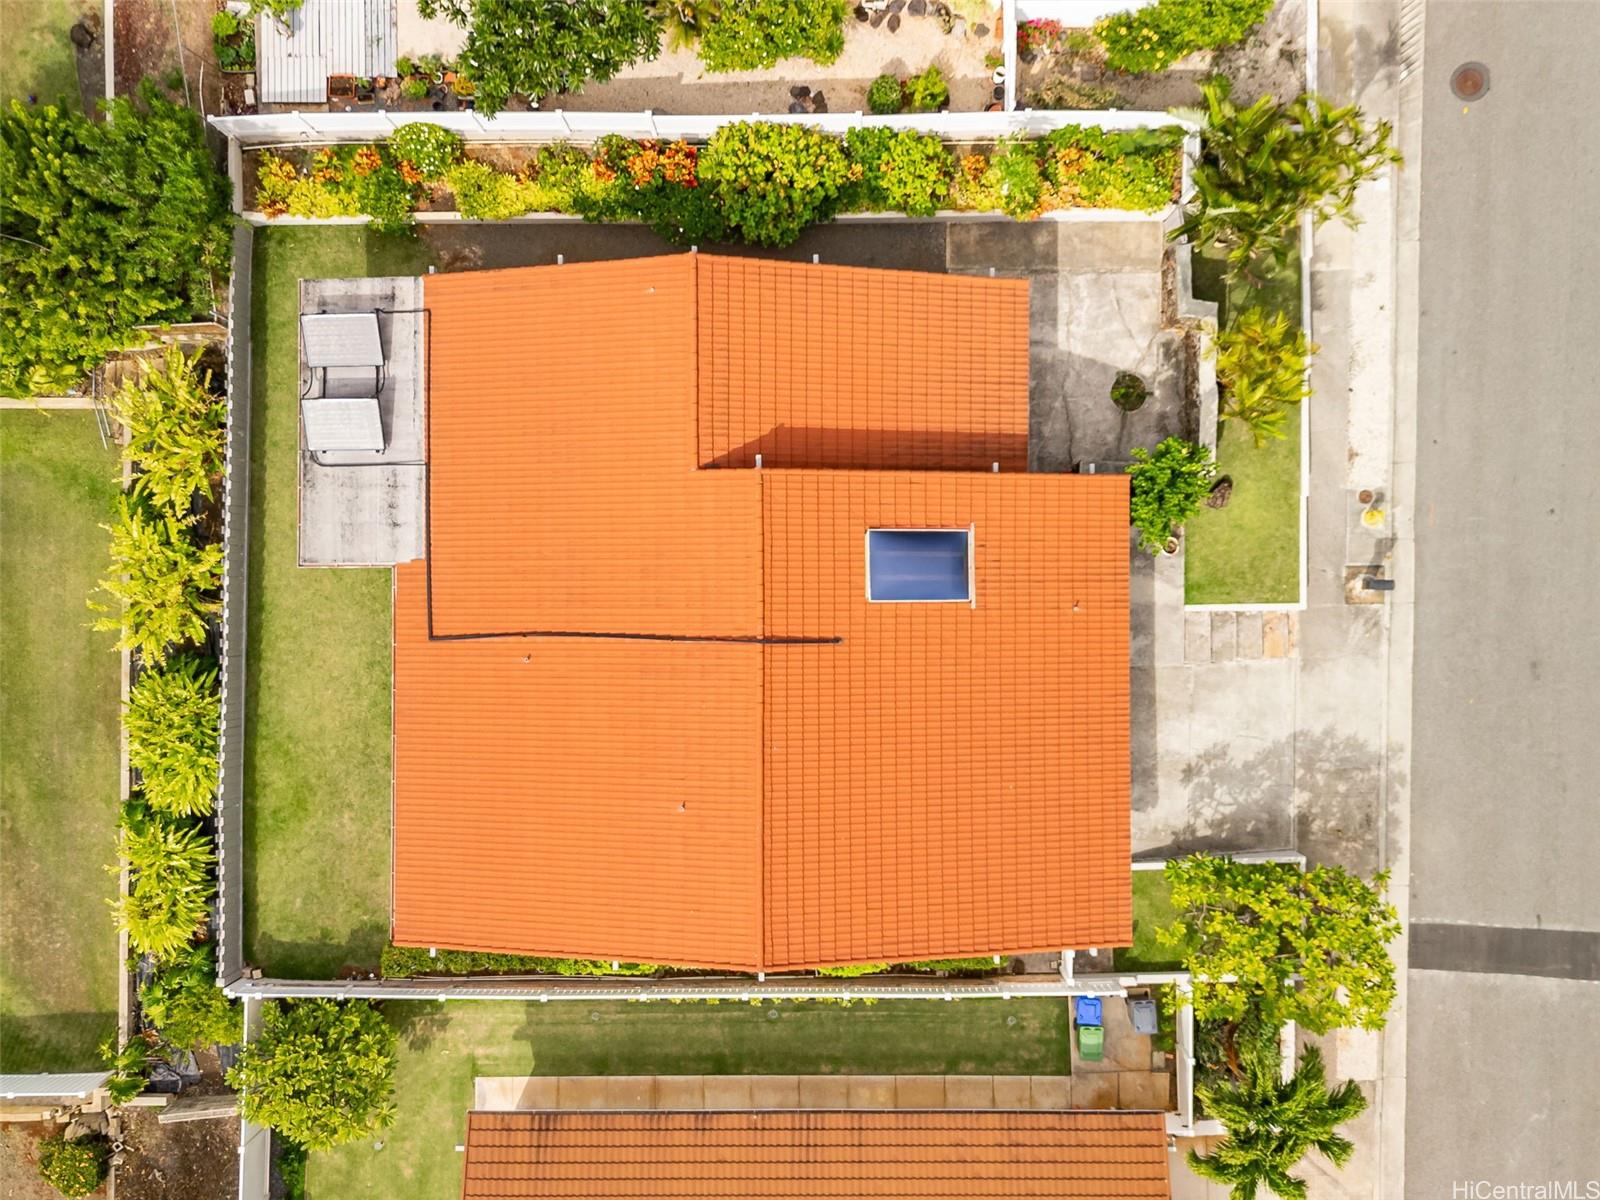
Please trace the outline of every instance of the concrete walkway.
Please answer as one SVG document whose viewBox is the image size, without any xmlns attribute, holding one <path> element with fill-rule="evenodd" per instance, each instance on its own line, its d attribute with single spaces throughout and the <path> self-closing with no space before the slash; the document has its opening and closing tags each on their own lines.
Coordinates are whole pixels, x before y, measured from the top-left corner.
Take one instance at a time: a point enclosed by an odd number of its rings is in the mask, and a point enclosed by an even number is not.
<svg viewBox="0 0 1600 1200">
<path fill-rule="evenodd" d="M 479 1077 L 475 1080 L 473 1108 L 480 1110 L 764 1110 L 781 1109 L 1056 1110 L 1136 1107 L 1107 1090 L 1106 1081 L 1116 1076 L 1096 1073 L 1079 1079 L 1069 1076 L 945 1075 L 719 1075 Z"/>
</svg>

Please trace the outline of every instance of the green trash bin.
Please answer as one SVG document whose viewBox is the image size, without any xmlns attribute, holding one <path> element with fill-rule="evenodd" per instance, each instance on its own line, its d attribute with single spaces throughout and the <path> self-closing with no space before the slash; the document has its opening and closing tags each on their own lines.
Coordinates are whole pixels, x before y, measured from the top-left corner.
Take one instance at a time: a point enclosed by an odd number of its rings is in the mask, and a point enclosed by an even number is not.
<svg viewBox="0 0 1600 1200">
<path fill-rule="evenodd" d="M 1098 1062 L 1103 1058 L 1104 1036 L 1104 1027 L 1098 1025 L 1092 1026 L 1078 1025 L 1077 1030 L 1079 1055 L 1081 1060 L 1089 1062 Z"/>
</svg>

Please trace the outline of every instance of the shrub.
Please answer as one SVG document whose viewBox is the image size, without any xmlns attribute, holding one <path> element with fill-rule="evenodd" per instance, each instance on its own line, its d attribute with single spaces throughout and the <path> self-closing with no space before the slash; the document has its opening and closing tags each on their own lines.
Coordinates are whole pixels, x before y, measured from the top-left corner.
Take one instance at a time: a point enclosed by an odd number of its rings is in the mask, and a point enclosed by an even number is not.
<svg viewBox="0 0 1600 1200">
<path fill-rule="evenodd" d="M 107 1173 L 108 1154 L 105 1140 L 97 1138 L 82 1138 L 70 1141 L 58 1135 L 39 1142 L 39 1176 L 64 1197 L 77 1198 L 89 1196 L 99 1188 Z"/>
<path fill-rule="evenodd" d="M 135 952 L 152 954 L 161 961 L 170 961 L 185 951 L 207 917 L 209 905 L 215 893 L 213 870 L 216 860 L 212 842 L 198 823 L 152 813 L 137 804 L 127 805 L 121 822 L 117 854 L 128 862 L 132 877 L 128 895 L 112 902 L 119 926 L 127 932 Z"/>
<path fill-rule="evenodd" d="M 243 26 L 235 13 L 225 8 L 213 13 L 212 20 L 213 37 L 218 38 L 228 38 L 238 33 Z"/>
<path fill-rule="evenodd" d="M 396 158 L 408 162 L 427 180 L 438 180 L 460 159 L 463 145 L 461 137 L 452 131 L 431 122 L 419 121 L 402 125 L 389 139 L 388 148 Z M 426 95 L 426 84 L 422 89 Z"/>
<path fill-rule="evenodd" d="M 713 198 L 699 185 L 699 150 L 683 141 L 667 142 L 651 139 L 637 141 L 609 134 L 597 145 L 595 157 L 573 197 L 573 208 L 591 221 L 640 220 L 650 225 L 662 238 L 680 245 L 718 240 L 726 236 L 726 225 Z"/>
<path fill-rule="evenodd" d="M 1181 132 L 1175 129 L 1112 131 L 1080 126 L 1064 126 L 1045 136 L 1040 143 L 1046 187 L 1041 202 L 1046 209 L 1069 207 L 1113 208 L 1149 211 L 1163 208 L 1174 201 L 1181 157 Z"/>
<path fill-rule="evenodd" d="M 256 202 L 265 214 L 323 218 L 367 214 L 375 231 L 394 232 L 410 225 L 423 174 L 382 147 L 325 147 L 313 154 L 308 175 L 300 173 L 291 163 L 268 152 L 263 154 L 259 165 Z"/>
<path fill-rule="evenodd" d="M 857 963 L 817 968 L 817 975 L 821 977 L 844 978 L 854 978 L 883 973 L 889 970 L 891 964 L 883 963 Z"/>
<path fill-rule="evenodd" d="M 992 206 L 1017 219 L 1032 219 L 1041 213 L 1045 183 L 1036 143 L 1018 138 L 1001 138 L 990 159 L 983 185 L 984 193 L 992 198 Z"/>
<path fill-rule="evenodd" d="M 211 814 L 218 773 L 220 703 L 217 668 L 211 660 L 181 653 L 161 668 L 144 671 L 131 689 L 123 721 L 128 736 L 130 765 L 141 773 L 140 793 L 155 811 L 178 816 L 203 816 Z"/>
<path fill-rule="evenodd" d="M 1308 356 L 1316 351 L 1301 328 L 1281 312 L 1271 315 L 1257 306 L 1234 316 L 1216 338 L 1216 372 L 1222 392 L 1220 418 L 1240 420 L 1251 432 L 1258 447 L 1270 439 L 1283 437 L 1287 410 L 1311 395 L 1306 370 Z"/>
<path fill-rule="evenodd" d="M 362 1137 L 392 1122 L 396 1033 L 375 1007 L 363 1001 L 337 1002 L 318 999 L 264 1003 L 261 1035 L 242 1050 L 235 1066 L 228 1073 L 228 1083 L 241 1092 L 244 1119 L 273 1128 L 310 1151 L 323 1150 Z"/>
<path fill-rule="evenodd" d="M 170 963 L 160 966 L 140 990 L 140 1002 L 145 1018 L 165 1043 L 179 1050 L 190 1051 L 216 1045 L 235 1045 L 242 1040 L 242 1015 L 240 1006 L 229 999 L 216 984 L 214 955 L 210 945 L 197 945 L 182 953 Z"/>
<path fill-rule="evenodd" d="M 405 99 L 418 100 L 426 98 L 429 93 L 429 86 L 427 81 L 419 78 L 405 78 L 400 85 L 400 93 Z"/>
<path fill-rule="evenodd" d="M 1388 876 L 1381 872 L 1370 884 L 1338 867 L 1320 866 L 1304 872 L 1289 863 L 1244 864 L 1204 854 L 1169 862 L 1166 872 L 1179 923 L 1158 933 L 1163 943 L 1175 946 L 1192 939 L 1184 966 L 1194 974 L 1192 1001 L 1197 1020 L 1239 1020 L 1254 1006 L 1274 1027 L 1292 1019 L 1318 1035 L 1338 1027 L 1382 1028 L 1396 992 L 1395 969 L 1386 946 L 1401 931 L 1396 911 L 1381 898 Z"/>
<path fill-rule="evenodd" d="M 147 1042 L 140 1038 L 132 1038 L 119 1048 L 113 1038 L 106 1038 L 99 1047 L 100 1058 L 111 1074 L 104 1086 L 113 1105 L 124 1105 L 144 1091 L 149 1057 Z"/>
<path fill-rule="evenodd" d="M 1171 236 L 1221 244 L 1229 249 L 1229 263 L 1236 271 L 1249 268 L 1258 255 L 1268 255 L 1280 266 L 1286 265 L 1297 247 L 1296 236 L 1301 213 L 1309 211 L 1317 225 L 1337 216 L 1353 227 L 1358 222 L 1353 209 L 1358 186 L 1388 165 L 1402 163 L 1402 155 L 1390 144 L 1391 126 L 1382 120 L 1369 127 L 1356 106 L 1335 107 L 1311 93 L 1280 107 L 1268 96 L 1242 110 L 1231 101 L 1229 81 L 1220 77 L 1201 86 L 1207 114 L 1201 155 L 1193 170 L 1194 193 L 1184 222 Z"/>
<path fill-rule="evenodd" d="M 995 962 L 992 955 L 963 958 L 926 960 L 900 964 L 905 969 L 921 972 L 971 973 L 994 972 L 1000 970 L 1000 965 Z"/>
<path fill-rule="evenodd" d="M 1148 398 L 1149 390 L 1143 379 L 1135 373 L 1124 371 L 1117 373 L 1110 390 L 1110 398 L 1115 405 L 1124 412 L 1133 412 L 1141 408 Z"/>
<path fill-rule="evenodd" d="M 225 444 L 226 402 L 212 391 L 210 373 L 197 374 L 198 355 L 188 358 L 174 345 L 159 363 L 141 360 L 139 376 L 129 379 L 109 397 L 108 406 L 112 416 L 129 434 L 121 457 L 139 467 L 133 490 L 169 513 L 185 515 L 196 492 L 209 501 L 213 496 L 212 478 L 222 470 Z"/>
<path fill-rule="evenodd" d="M 699 161 L 699 177 L 723 212 L 728 228 L 748 242 L 777 247 L 792 243 L 808 225 L 831 219 L 837 212 L 842 191 L 853 178 L 860 178 L 860 167 L 852 167 L 838 139 L 803 126 L 742 122 L 722 126 L 713 136 Z"/>
<path fill-rule="evenodd" d="M 916 217 L 931 216 L 948 200 L 954 167 L 951 156 L 938 137 L 909 130 L 891 130 L 878 127 L 857 127 L 848 131 L 846 142 L 851 160 L 860 168 L 860 177 L 849 189 L 849 207 L 866 211 L 899 210 Z"/>
<path fill-rule="evenodd" d="M 305 1200 L 305 1178 L 308 1153 L 305 1148 L 292 1140 L 274 1134 L 274 1142 L 278 1172 L 284 1186 L 284 1200 Z"/>
<path fill-rule="evenodd" d="M 521 215 L 531 210 L 528 196 L 515 177 L 496 170 L 486 164 L 471 160 L 465 160 L 451 167 L 444 178 L 454 193 L 458 211 L 465 217 L 472 219 L 501 220 Z"/>
<path fill-rule="evenodd" d="M 1129 73 L 1144 73 L 1162 70 L 1184 56 L 1199 50 L 1223 47 L 1240 41 L 1269 14 L 1275 0 L 1160 0 L 1134 11 L 1115 14 L 1098 20 L 1094 29 L 1104 48 L 1108 68 Z"/>
<path fill-rule="evenodd" d="M 231 242 L 228 181 L 214 170 L 198 115 L 164 100 L 151 83 L 143 86 L 138 103 L 122 96 L 110 102 L 107 122 L 48 106 L 26 107 L 14 101 L 0 117 L 0 323 L 0 395 L 27 396 L 67 388 L 111 354 L 142 338 L 137 325 L 187 320 L 213 306 L 213 281 L 226 267 Z"/>
<path fill-rule="evenodd" d="M 949 88 L 943 73 L 936 64 L 931 64 L 920 74 L 911 76 L 907 81 L 905 87 L 906 106 L 913 112 L 935 112 L 947 104 L 949 99 Z"/>
<path fill-rule="evenodd" d="M 871 112 L 878 115 L 889 115 L 901 112 L 905 103 L 904 89 L 899 77 L 890 72 L 876 77 L 869 88 L 867 98 L 868 107 Z"/>
<path fill-rule="evenodd" d="M 105 600 L 89 599 L 90 609 L 106 614 L 94 622 L 95 629 L 119 632 L 118 648 L 137 651 L 148 665 L 161 666 L 171 647 L 201 642 L 206 636 L 210 616 L 221 609 L 216 595 L 221 582 L 222 548 L 218 544 L 201 545 L 194 538 L 191 521 L 155 510 L 145 500 L 120 496 L 118 524 L 104 527 L 112 534 L 110 574 L 98 584 Z"/>
<path fill-rule="evenodd" d="M 1054 52 L 1061 45 L 1067 32 L 1059 20 L 1042 18 L 1023 21 L 1017 28 L 1017 46 L 1019 55 L 1027 59 L 1031 59 L 1042 53 Z"/>
<path fill-rule="evenodd" d="M 660 52 L 661 28 L 650 6 L 635 0 L 417 0 L 423 17 L 443 16 L 470 29 L 457 66 L 475 84 L 476 108 L 488 116 L 500 111 L 513 93 L 534 97 L 577 89 L 589 78 L 604 83 L 633 62 L 653 59 Z"/>
<path fill-rule="evenodd" d="M 1134 462 L 1127 470 L 1131 477 L 1130 518 L 1138 532 L 1141 546 L 1152 554 L 1160 552 L 1178 528 L 1198 511 L 1208 492 L 1215 473 L 1210 451 L 1205 447 L 1170 436 L 1160 443 L 1152 454 L 1141 447 L 1132 450 Z"/>
<path fill-rule="evenodd" d="M 380 973 L 386 978 L 403 978 L 425 975 L 536 974 L 568 976 L 638 976 L 658 974 L 663 968 L 651 964 L 619 963 L 614 970 L 609 961 L 547 958 L 487 952 L 439 950 L 435 956 L 430 956 L 427 949 L 389 945 L 381 952 Z"/>
<path fill-rule="evenodd" d="M 702 31 L 699 46 L 700 58 L 710 72 L 771 68 L 784 58 L 803 57 L 822 64 L 832 64 L 843 51 L 847 0 L 724 0 L 719 12 Z"/>
</svg>

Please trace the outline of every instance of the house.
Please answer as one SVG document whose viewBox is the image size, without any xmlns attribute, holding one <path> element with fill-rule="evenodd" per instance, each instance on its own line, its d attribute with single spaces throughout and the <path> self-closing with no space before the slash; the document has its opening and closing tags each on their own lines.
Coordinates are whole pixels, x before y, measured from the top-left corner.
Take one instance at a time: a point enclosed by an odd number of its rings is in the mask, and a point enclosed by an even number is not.
<svg viewBox="0 0 1600 1200">
<path fill-rule="evenodd" d="M 1129 858 L 1128 494 L 1126 477 L 1028 473 L 1028 283 L 687 254 L 622 261 L 428 276 L 424 281 L 427 432 L 426 557 L 395 569 L 393 941 L 405 945 L 645 962 L 753 972 L 1129 944 L 1131 929 Z"/>
<path fill-rule="evenodd" d="M 604 1197 L 626 1200 L 681 1196 L 831 1197 L 846 1200 L 893 1196 L 976 1198 L 1028 1196 L 1041 1200 L 1166 1200 L 1170 1193 L 1167 1141 L 1162 1114 L 1133 1112 L 832 1110 L 711 1112 L 615 1111 L 470 1112 L 462 1200 Z"/>
</svg>

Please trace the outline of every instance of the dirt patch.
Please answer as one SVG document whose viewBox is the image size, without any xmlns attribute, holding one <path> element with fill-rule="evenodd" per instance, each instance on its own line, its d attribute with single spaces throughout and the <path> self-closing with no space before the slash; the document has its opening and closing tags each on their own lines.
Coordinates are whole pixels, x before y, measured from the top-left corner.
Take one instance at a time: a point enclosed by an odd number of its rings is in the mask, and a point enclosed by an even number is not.
<svg viewBox="0 0 1600 1200">
<path fill-rule="evenodd" d="M 42 1141 L 57 1134 L 63 1126 L 53 1123 L 0 1123 L 0 1200 L 61 1200 L 60 1194 L 38 1176 L 38 1145 Z M 107 1194 L 103 1187 L 92 1195 L 101 1198 Z"/>
<path fill-rule="evenodd" d="M 117 0 L 115 7 L 115 78 L 118 95 L 135 93 L 141 80 L 148 77 L 163 85 L 177 98 L 209 115 L 222 112 L 223 79 L 213 54 L 211 20 L 219 5 L 217 0 Z"/>
<path fill-rule="evenodd" d="M 160 1125 L 155 1109 L 130 1109 L 123 1112 L 123 1137 L 126 1147 L 116 1171 L 117 1200 L 228 1200 L 237 1196 L 239 1120 L 235 1117 Z"/>
<path fill-rule="evenodd" d="M 912 5 L 899 5 L 895 12 L 871 13 L 866 21 L 847 16 L 844 54 L 833 64 L 824 66 L 803 58 L 787 59 L 771 70 L 708 73 L 693 49 L 666 49 L 652 62 L 634 64 L 606 84 L 590 83 L 576 92 L 544 97 L 539 107 L 549 110 L 638 112 L 648 109 L 662 115 L 784 113 L 797 101 L 790 87 L 804 87 L 824 97 L 824 111 L 839 113 L 866 111 L 866 93 L 873 79 L 884 72 L 907 76 L 936 63 L 948 80 L 952 111 L 982 111 L 994 98 L 993 68 L 986 65 L 986 56 L 1002 52 L 999 4 L 985 21 L 956 20 L 947 34 L 929 2 L 912 15 Z"/>
<path fill-rule="evenodd" d="M 1245 41 L 1223 50 L 1202 52 L 1180 60 L 1166 71 L 1149 75 L 1131 75 L 1106 70 L 1096 50 L 1073 51 L 1064 47 L 1023 62 L 1019 75 L 1019 103 L 1026 107 L 1162 111 L 1199 105 L 1201 82 L 1219 71 L 1233 80 L 1233 98 L 1246 105 L 1267 94 L 1286 101 L 1305 91 L 1306 43 L 1306 0 L 1280 0 L 1263 24 Z"/>
</svg>

